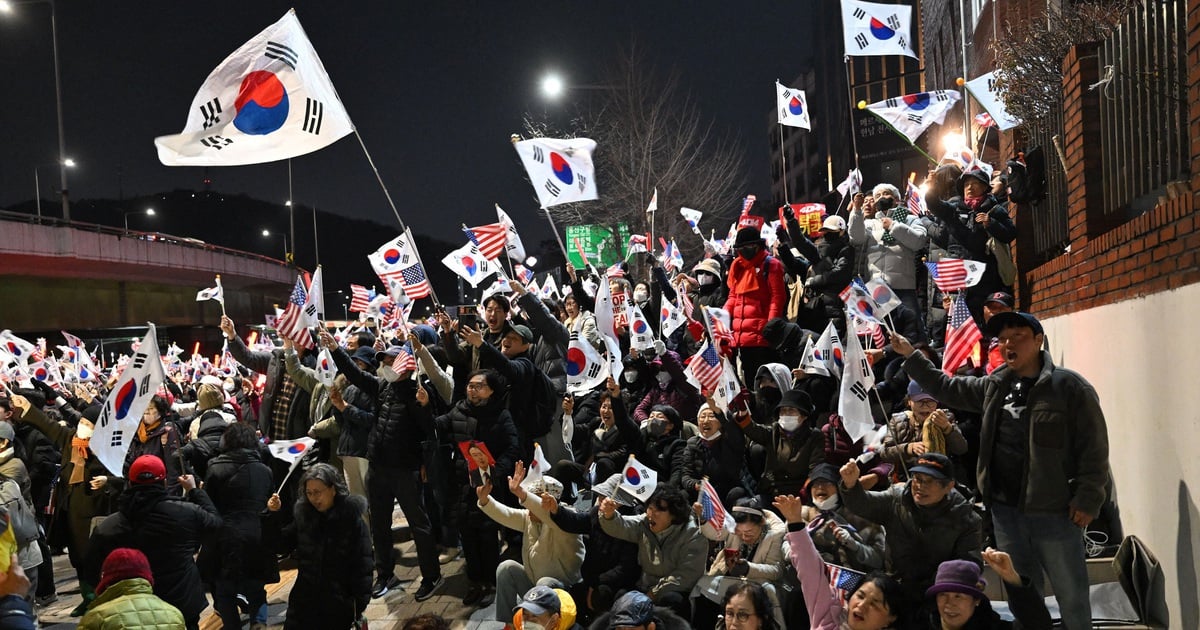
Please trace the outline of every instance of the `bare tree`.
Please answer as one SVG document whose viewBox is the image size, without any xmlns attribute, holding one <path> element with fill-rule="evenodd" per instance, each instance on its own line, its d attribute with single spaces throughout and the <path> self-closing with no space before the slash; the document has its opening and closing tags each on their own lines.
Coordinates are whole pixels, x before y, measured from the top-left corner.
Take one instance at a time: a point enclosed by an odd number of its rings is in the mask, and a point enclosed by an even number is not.
<svg viewBox="0 0 1200 630">
<path fill-rule="evenodd" d="M 693 235 L 677 210 L 683 205 L 704 212 L 701 228 L 706 236 L 711 228 L 723 233 L 739 210 L 744 187 L 743 148 L 737 138 L 721 132 L 700 110 L 675 71 L 660 72 L 635 45 L 623 51 L 617 63 L 606 74 L 605 84 L 597 98 L 585 99 L 583 108 L 573 116 L 565 129 L 542 117 L 526 114 L 525 131 L 531 137 L 587 136 L 598 142 L 594 156 L 600 200 L 552 207 L 553 217 L 561 222 L 603 224 L 616 231 L 617 223 L 627 223 L 633 233 L 650 232 L 645 210 L 657 187 L 658 207 L 654 233 L 669 240 L 672 236 L 693 261 L 703 249 L 702 241 Z"/>
</svg>

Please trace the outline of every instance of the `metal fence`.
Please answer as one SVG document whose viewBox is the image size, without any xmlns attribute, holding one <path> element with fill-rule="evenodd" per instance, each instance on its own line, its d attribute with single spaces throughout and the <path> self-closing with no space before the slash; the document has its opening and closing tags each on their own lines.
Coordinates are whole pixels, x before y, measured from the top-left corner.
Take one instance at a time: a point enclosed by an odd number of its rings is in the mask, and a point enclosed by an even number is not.
<svg viewBox="0 0 1200 630">
<path fill-rule="evenodd" d="M 1028 220 L 1033 224 L 1032 234 L 1034 245 L 1035 264 L 1040 264 L 1062 254 L 1069 241 L 1067 215 L 1066 176 L 1056 150 L 1056 140 L 1062 143 L 1063 131 L 1061 87 L 1057 103 L 1050 107 L 1050 114 L 1038 122 L 1027 127 L 1027 139 L 1026 146 L 1030 149 L 1040 147 L 1045 158 L 1046 196 L 1031 207 Z M 1025 221 L 1023 216 L 1018 220 Z"/>
<path fill-rule="evenodd" d="M 1101 146 L 1103 154 L 1104 210 L 1105 214 L 1122 213 L 1131 218 L 1153 208 L 1169 183 L 1185 176 L 1189 171 L 1187 133 L 1186 46 L 1187 0 L 1146 0 L 1137 4 L 1125 20 L 1100 47 L 1099 58 L 1101 72 L 1100 93 Z"/>
</svg>

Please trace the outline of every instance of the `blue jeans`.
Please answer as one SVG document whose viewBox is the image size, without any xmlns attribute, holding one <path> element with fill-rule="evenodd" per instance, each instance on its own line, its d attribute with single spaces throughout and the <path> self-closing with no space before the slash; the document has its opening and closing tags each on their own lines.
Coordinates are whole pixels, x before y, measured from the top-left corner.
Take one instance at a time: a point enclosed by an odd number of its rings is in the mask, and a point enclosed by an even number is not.
<svg viewBox="0 0 1200 630">
<path fill-rule="evenodd" d="M 1029 577 L 1040 593 L 1044 593 L 1043 570 L 1052 583 L 1065 627 L 1069 630 L 1087 630 L 1092 627 L 1088 580 L 1082 530 L 1065 515 L 1025 514 L 1013 507 L 999 504 L 990 504 L 997 547 L 1011 555 L 1016 572 L 1023 576 Z"/>
</svg>

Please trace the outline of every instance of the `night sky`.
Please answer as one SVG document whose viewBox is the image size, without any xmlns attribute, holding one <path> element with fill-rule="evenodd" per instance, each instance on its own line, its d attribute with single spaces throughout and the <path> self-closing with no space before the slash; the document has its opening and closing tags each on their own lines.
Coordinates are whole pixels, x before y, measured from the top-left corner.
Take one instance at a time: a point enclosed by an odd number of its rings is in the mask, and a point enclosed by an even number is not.
<svg viewBox="0 0 1200 630">
<path fill-rule="evenodd" d="M 535 217 L 536 200 L 508 138 L 520 130 L 523 111 L 560 108 L 541 99 L 537 85 L 546 71 L 558 71 L 568 82 L 597 84 L 622 47 L 636 41 L 660 68 L 678 68 L 683 83 L 722 130 L 742 138 L 750 192 L 769 199 L 769 145 L 767 117 L 774 104 L 774 80 L 796 77 L 806 54 L 806 17 L 814 4 L 837 11 L 834 2 L 457 2 L 182 2 L 58 0 L 58 17 L 67 153 L 81 165 L 68 176 L 72 199 L 129 197 L 202 186 L 204 168 L 161 166 L 152 138 L 181 132 L 196 90 L 221 60 L 293 6 L 406 220 L 414 230 L 458 242 L 458 222 L 494 222 L 493 201 L 508 209 L 528 242 L 550 236 L 544 220 Z M 41 172 L 42 199 L 53 200 L 58 181 L 52 54 L 48 5 L 32 3 L 0 16 L 0 76 L 4 76 L 6 106 L 0 110 L 0 208 L 33 198 L 35 167 Z M 326 211 L 395 225 L 395 221 L 356 141 L 350 135 L 326 149 L 293 160 L 294 200 Z M 287 166 L 281 163 L 209 169 L 214 190 L 283 202 L 287 197 Z M 44 207 L 45 214 L 58 215 L 58 206 Z M 588 92 L 576 92 L 567 98 L 588 98 Z"/>
</svg>

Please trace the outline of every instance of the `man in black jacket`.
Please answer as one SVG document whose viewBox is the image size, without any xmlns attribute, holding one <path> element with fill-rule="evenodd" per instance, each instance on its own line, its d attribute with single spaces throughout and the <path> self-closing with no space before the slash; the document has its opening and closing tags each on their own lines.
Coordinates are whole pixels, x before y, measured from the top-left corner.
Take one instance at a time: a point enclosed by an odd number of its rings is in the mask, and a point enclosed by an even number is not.
<svg viewBox="0 0 1200 630">
<path fill-rule="evenodd" d="M 181 611 L 189 629 L 198 628 L 200 615 L 208 604 L 194 556 L 205 536 L 216 533 L 223 525 L 223 520 L 205 491 L 198 488 L 192 475 L 183 475 L 179 480 L 186 493 L 186 500 L 167 495 L 166 468 L 161 459 L 153 455 L 144 455 L 135 460 L 129 470 L 129 485 L 120 497 L 119 511 L 103 520 L 93 531 L 85 569 L 85 578 L 91 583 L 98 584 L 103 561 L 112 550 L 121 547 L 139 549 L 148 558 L 155 577 L 154 594 Z"/>
<path fill-rule="evenodd" d="M 277 348 L 269 352 L 256 352 L 249 350 L 241 339 L 237 336 L 234 324 L 230 318 L 222 316 L 220 327 L 228 343 L 231 355 L 249 369 L 265 374 L 267 378 L 259 414 L 259 428 L 263 436 L 272 440 L 301 438 L 306 436 L 310 425 L 309 416 L 310 394 L 298 387 L 284 369 L 284 349 Z M 300 355 L 300 362 L 307 367 L 315 368 L 315 357 L 298 346 L 297 351 Z"/>
<path fill-rule="evenodd" d="M 468 327 L 461 328 L 461 333 L 469 345 L 475 348 L 479 356 L 479 364 L 482 369 L 495 369 L 509 384 L 507 405 L 517 427 L 522 461 L 532 461 L 535 440 L 549 432 L 552 418 L 538 417 L 534 397 L 534 388 L 540 385 L 537 381 L 541 375 L 529 356 L 533 341 L 533 333 L 527 326 L 520 324 L 510 324 L 503 335 L 498 349 L 484 342 L 483 334 Z"/>
<path fill-rule="evenodd" d="M 380 376 L 371 375 L 360 369 L 327 331 L 319 332 L 321 343 L 330 350 L 339 371 L 365 394 L 376 399 L 376 421 L 369 431 L 367 446 L 368 473 L 367 490 L 377 578 L 372 589 L 372 597 L 381 598 L 401 583 L 395 575 L 396 555 L 391 531 L 393 503 L 397 502 L 407 519 L 417 553 L 423 579 L 414 597 L 418 602 L 427 600 L 443 582 L 432 526 L 425 507 L 420 482 L 420 471 L 423 461 L 422 442 L 434 438 L 418 421 L 414 411 L 417 386 L 410 369 L 398 374 L 391 366 L 402 349 L 394 345 L 376 355 Z"/>
</svg>

